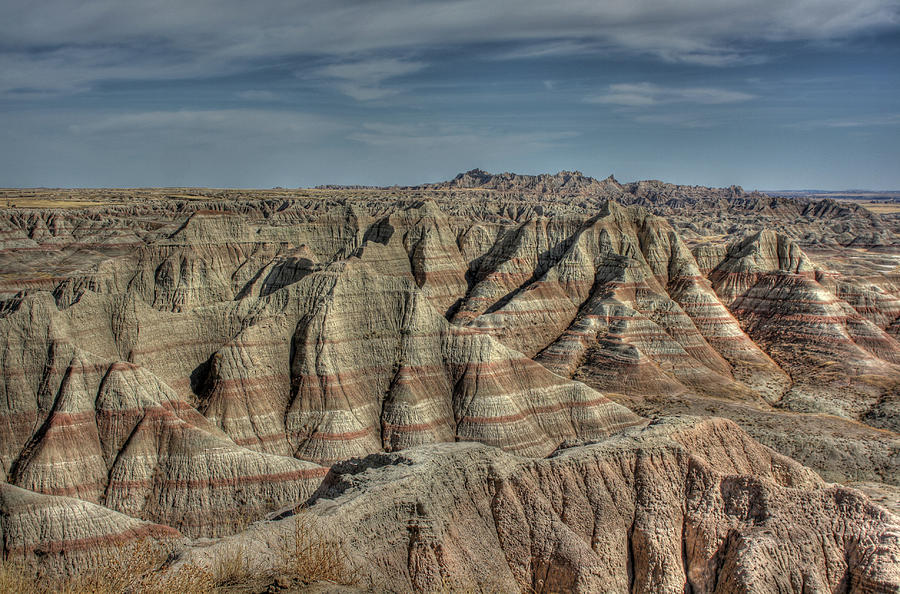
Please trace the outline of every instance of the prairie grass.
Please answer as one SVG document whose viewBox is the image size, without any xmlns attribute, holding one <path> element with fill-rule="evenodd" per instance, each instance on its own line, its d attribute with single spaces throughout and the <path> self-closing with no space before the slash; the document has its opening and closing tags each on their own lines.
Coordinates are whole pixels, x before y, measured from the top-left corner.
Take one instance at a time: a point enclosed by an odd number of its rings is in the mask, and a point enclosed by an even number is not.
<svg viewBox="0 0 900 594">
<path fill-rule="evenodd" d="M 0 564 L 0 593 L 4 594 L 9 593 L 15 593 L 30 594 L 37 591 L 35 577 L 30 575 L 23 565 L 17 562 L 5 561 Z"/>
<path fill-rule="evenodd" d="M 872 201 L 867 201 L 865 202 L 856 202 L 862 207 L 876 214 L 891 214 L 900 213 L 900 203 L 896 202 Z"/>
<path fill-rule="evenodd" d="M 189 594 L 262 591 L 276 580 L 296 585 L 325 582 L 350 586 L 358 581 L 357 573 L 340 543 L 321 536 L 313 517 L 302 512 L 297 514 L 294 529 L 276 545 L 277 549 L 259 557 L 257 563 L 240 542 L 233 542 L 222 548 L 207 566 L 189 562 L 174 569 L 168 567 L 173 558 L 171 548 L 149 539 L 110 548 L 84 558 L 84 569 L 68 577 L 54 575 L 33 561 L 9 560 L 0 561 L 0 594 L 160 594 L 170 592 Z"/>
<path fill-rule="evenodd" d="M 195 565 L 185 565 L 174 571 L 165 571 L 165 565 L 169 557 L 168 551 L 158 543 L 147 539 L 108 549 L 96 555 L 89 569 L 68 577 L 58 577 L 45 574 L 40 567 L 30 566 L 22 562 L 6 560 L 0 566 L 0 593 L 31 594 L 80 594 L 128 594 L 135 593 L 160 594 L 168 592 L 178 592 L 182 594 L 200 594 L 214 591 L 214 581 L 211 572 Z"/>
<path fill-rule="evenodd" d="M 343 585 L 351 585 L 358 582 L 357 571 L 341 543 L 330 539 L 323 538 L 312 516 L 301 511 L 293 517 L 296 521 L 292 534 L 282 540 L 279 556 L 279 569 L 281 574 L 295 581 L 306 584 L 318 582 L 327 582 Z"/>
<path fill-rule="evenodd" d="M 258 572 L 254 570 L 243 547 L 233 544 L 217 556 L 213 564 L 212 572 L 216 586 L 220 588 L 237 586 L 253 581 Z"/>
</svg>

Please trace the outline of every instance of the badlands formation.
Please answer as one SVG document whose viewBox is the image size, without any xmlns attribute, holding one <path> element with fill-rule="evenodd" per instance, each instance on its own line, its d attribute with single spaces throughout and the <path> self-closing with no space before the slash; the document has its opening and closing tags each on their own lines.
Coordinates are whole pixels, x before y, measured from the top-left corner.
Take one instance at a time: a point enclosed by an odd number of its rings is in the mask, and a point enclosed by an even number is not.
<svg viewBox="0 0 900 594">
<path fill-rule="evenodd" d="M 100 552 L 145 539 L 169 543 L 173 563 L 213 567 L 239 547 L 264 575 L 266 560 L 302 518 L 333 541 L 355 573 L 351 591 L 604 592 L 898 592 L 900 585 L 900 414 L 900 218 L 832 200 L 774 197 L 742 190 L 596 180 L 574 173 L 527 176 L 473 170 L 444 183 L 413 187 L 288 190 L 3 190 L 0 235 L 0 539 L 6 559 L 21 559 L 61 575 L 76 573 Z M 274 578 L 260 589 L 299 588 Z"/>
</svg>

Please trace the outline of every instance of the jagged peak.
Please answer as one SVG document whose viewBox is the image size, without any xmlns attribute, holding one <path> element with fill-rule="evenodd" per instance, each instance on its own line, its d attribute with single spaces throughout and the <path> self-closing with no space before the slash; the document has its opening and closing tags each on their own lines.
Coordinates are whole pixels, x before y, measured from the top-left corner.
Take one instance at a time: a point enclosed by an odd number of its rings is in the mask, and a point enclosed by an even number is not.
<svg viewBox="0 0 900 594">
<path fill-rule="evenodd" d="M 433 199 L 430 198 L 423 201 L 419 206 L 412 207 L 419 212 L 421 216 L 425 217 L 440 218 L 444 218 L 445 216 L 443 212 L 438 205 Z"/>
<path fill-rule="evenodd" d="M 736 241 L 729 246 L 727 256 L 730 263 L 726 265 L 731 269 L 745 271 L 749 270 L 803 272 L 814 271 L 814 265 L 800 247 L 793 239 L 770 228 L 763 228 L 758 231 L 748 235 Z"/>
<path fill-rule="evenodd" d="M 492 176 L 492 174 L 482 169 L 478 168 L 476 168 L 463 172 L 459 173 L 454 179 L 455 180 L 461 179 L 468 176 L 473 177 L 488 177 Z"/>
<path fill-rule="evenodd" d="M 491 173 L 479 168 L 459 174 L 450 181 L 418 186 L 422 189 L 449 189 L 454 188 L 477 189 L 544 194 L 579 195 L 588 194 L 602 194 L 606 192 L 621 192 L 621 186 L 612 175 L 602 181 L 589 176 L 578 170 L 563 170 L 556 173 L 526 174 L 519 174 L 511 172 Z"/>
</svg>

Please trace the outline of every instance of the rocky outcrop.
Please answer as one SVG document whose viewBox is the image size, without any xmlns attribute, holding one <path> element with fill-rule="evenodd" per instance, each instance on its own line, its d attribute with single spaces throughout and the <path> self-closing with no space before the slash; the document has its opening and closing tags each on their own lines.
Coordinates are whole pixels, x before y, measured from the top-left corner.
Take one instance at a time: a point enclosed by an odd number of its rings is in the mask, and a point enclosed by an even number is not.
<svg viewBox="0 0 900 594">
<path fill-rule="evenodd" d="M 716 292 L 728 306 L 732 305 L 735 299 L 744 294 L 765 274 L 778 271 L 814 278 L 815 269 L 812 263 L 797 243 L 770 230 L 764 230 L 744 238 L 729 246 L 721 262 L 717 263 L 708 274 Z"/>
<path fill-rule="evenodd" d="M 751 388 L 776 401 L 790 380 L 744 333 L 701 274 L 690 252 L 665 221 L 634 208 L 623 208 L 611 203 L 602 214 L 575 226 L 538 219 L 519 226 L 497 242 L 493 250 L 478 260 L 475 282 L 456 313 L 454 321 L 488 332 L 560 374 L 572 376 L 578 368 L 591 368 L 593 385 L 613 391 L 623 385 L 633 390 L 656 391 L 661 389 L 714 391 L 752 398 Z M 747 381 L 752 388 L 735 383 L 736 376 Z"/>
<path fill-rule="evenodd" d="M 380 276 L 364 263 L 351 258 L 309 278 L 309 284 L 295 289 L 315 297 L 291 340 L 294 350 L 291 366 L 293 400 L 287 410 L 286 429 L 299 457 L 326 463 L 356 455 L 454 439 L 475 440 L 532 455 L 546 455 L 565 439 L 604 435 L 639 419 L 581 384 L 563 380 L 527 358 L 482 334 L 449 325 L 429 304 L 429 300 L 409 280 Z"/>
<path fill-rule="evenodd" d="M 511 173 L 492 174 L 480 169 L 474 169 L 458 175 L 450 181 L 421 187 L 473 189 L 483 189 L 504 192 L 517 192 L 533 194 L 547 194 L 555 196 L 566 196 L 617 193 L 622 193 L 623 188 L 612 175 L 603 181 L 586 176 L 581 171 L 564 171 L 554 174 L 524 175 Z"/>
<path fill-rule="evenodd" d="M 247 262 L 257 262 L 266 245 L 218 259 L 203 247 L 205 278 L 220 278 L 188 299 L 152 303 L 144 282 L 152 247 L 130 261 L 122 260 L 90 284 L 68 285 L 57 293 L 60 305 L 46 292 L 23 297 L 0 321 L 4 330 L 4 416 L 12 430 L 3 437 L 4 466 L 12 483 L 37 492 L 78 497 L 147 520 L 169 524 L 190 535 L 228 533 L 271 510 L 306 498 L 333 462 L 357 455 L 455 439 L 480 441 L 530 455 L 546 455 L 567 439 L 598 439 L 641 419 L 581 384 L 561 378 L 485 334 L 450 325 L 434 306 L 434 296 L 418 286 L 414 274 L 384 275 L 356 256 L 326 266 L 314 265 L 306 249 L 272 259 L 267 273 L 250 279 L 243 297 L 226 300 L 210 286 L 227 287 Z M 225 228 L 238 244 L 243 229 Z M 406 259 L 407 270 L 419 265 Z"/>
<path fill-rule="evenodd" d="M 576 172 L 560 172 L 556 174 L 524 175 L 509 173 L 491 174 L 481 170 L 472 170 L 446 182 L 417 186 L 416 190 L 449 192 L 455 201 L 472 200 L 478 191 L 485 201 L 538 204 L 541 215 L 551 209 L 590 216 L 603 202 L 611 200 L 626 205 L 638 205 L 657 215 L 666 217 L 685 239 L 707 240 L 711 237 L 743 236 L 757 232 L 760 228 L 769 227 L 806 245 L 823 244 L 868 247 L 898 246 L 898 222 L 872 213 L 860 206 L 827 198 L 819 199 L 803 196 L 781 196 L 746 190 L 738 186 L 723 188 L 678 185 L 652 180 L 621 184 L 611 176 L 604 180 L 598 180 Z"/>
<path fill-rule="evenodd" d="M 900 344 L 869 318 L 874 318 L 884 324 L 889 314 L 880 318 L 871 310 L 861 312 L 839 297 L 829 285 L 845 296 L 849 283 L 838 276 L 818 270 L 796 243 L 767 230 L 730 245 L 722 261 L 708 274 L 713 286 L 755 342 L 763 347 L 793 379 L 793 386 L 784 394 L 781 405 L 796 410 L 826 412 L 854 418 L 870 415 L 873 420 L 891 416 L 874 410 L 878 406 L 892 407 L 890 394 L 897 390 L 900 355 Z M 885 313 L 891 310 L 890 300 L 886 295 L 883 301 Z"/>
<path fill-rule="evenodd" d="M 453 566 L 469 579 L 497 578 L 504 588 L 591 589 L 602 579 L 618 588 L 740 591 L 802 586 L 833 590 L 847 584 L 894 583 L 859 559 L 884 559 L 866 538 L 887 538 L 893 522 L 856 495 L 823 486 L 812 473 L 759 446 L 729 423 L 651 422 L 670 411 L 728 415 L 767 443 L 814 466 L 832 480 L 898 481 L 898 278 L 889 222 L 840 204 L 776 199 L 735 187 L 719 189 L 593 180 L 577 173 L 540 176 L 470 172 L 447 184 L 416 188 L 243 191 L 89 191 L 97 206 L 66 210 L 7 209 L 0 218 L 0 463 L 7 485 L 24 500 L 49 502 L 75 526 L 86 512 L 111 514 L 97 524 L 98 539 L 127 526 L 166 525 L 189 537 L 229 535 L 277 510 L 294 507 L 309 499 L 332 468 L 315 508 L 336 510 L 364 527 L 357 537 L 374 581 L 397 572 L 399 589 L 437 587 Z M 428 497 L 410 500 L 402 477 L 391 475 L 390 489 L 354 469 L 383 463 L 386 474 L 410 465 L 430 477 Z M 41 547 L 68 550 L 69 537 L 39 529 L 47 515 L 19 515 Z M 468 519 L 457 527 L 429 511 L 433 505 Z M 367 516 L 350 513 L 352 486 L 358 504 L 382 511 Z M 367 494 L 397 488 L 400 499 L 388 504 Z M 332 519 L 340 534 L 354 533 L 342 519 Z M 803 527 L 788 521 L 803 513 Z"/>
<path fill-rule="evenodd" d="M 821 274 L 816 276 L 818 282 L 832 291 L 836 297 L 846 302 L 852 307 L 863 317 L 880 328 L 886 331 L 900 322 L 900 292 L 894 283 L 882 279 L 850 278 L 834 275 Z M 896 339 L 897 333 L 892 334 Z"/>
<path fill-rule="evenodd" d="M 78 332 L 78 318 L 90 304 L 86 300 L 61 313 L 45 294 L 24 300 L 17 311 L 0 320 L 4 330 L 2 348 L 4 360 L 2 417 L 9 430 L 2 434 L 3 467 L 11 483 L 41 493 L 79 498 L 143 519 L 171 525 L 188 534 L 220 534 L 243 526 L 249 517 L 258 516 L 278 506 L 305 499 L 327 470 L 314 464 L 280 456 L 263 455 L 241 448 L 146 367 L 120 360 L 103 358 L 103 348 L 94 353 L 73 345 L 79 334 L 87 347 L 98 335 Z M 25 327 L 34 333 L 21 334 Z"/>
<path fill-rule="evenodd" d="M 347 535 L 354 561 L 375 588 L 390 591 L 426 591 L 474 588 L 500 591 L 573 592 L 749 592 L 802 590 L 884 592 L 900 589 L 898 520 L 854 490 L 825 484 L 807 469 L 755 443 L 732 423 L 722 420 L 666 419 L 646 427 L 630 429 L 602 443 L 562 450 L 545 460 L 524 459 L 473 443 L 425 446 L 390 455 L 377 455 L 336 465 L 304 514 L 315 519 L 320 530 Z M 238 544 L 263 557 L 282 531 L 291 532 L 294 517 L 259 526 L 214 548 L 195 549 L 189 559 L 210 559 Z"/>
<path fill-rule="evenodd" d="M 55 571 L 65 572 L 72 567 L 82 565 L 107 550 L 117 548 L 129 542 L 145 539 L 171 541 L 182 540 L 181 534 L 169 527 L 140 521 L 102 506 L 71 497 L 44 495 L 23 489 L 0 481 L 0 539 L 3 543 L 4 556 L 13 559 L 41 560 L 43 571 L 51 574 Z"/>
</svg>

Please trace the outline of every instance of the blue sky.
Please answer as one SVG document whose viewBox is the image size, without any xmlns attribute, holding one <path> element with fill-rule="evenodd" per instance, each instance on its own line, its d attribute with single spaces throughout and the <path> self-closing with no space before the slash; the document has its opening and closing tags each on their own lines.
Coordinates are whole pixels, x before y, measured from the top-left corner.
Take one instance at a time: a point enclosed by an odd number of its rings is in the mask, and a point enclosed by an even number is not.
<svg viewBox="0 0 900 594">
<path fill-rule="evenodd" d="M 354 0 L 306 1 L 170 0 L 4 0 L 0 10 L 0 186 L 139 186 L 294 187 L 329 183 L 410 184 L 442 180 L 470 168 L 527 173 L 579 170 L 599 178 L 613 174 L 621 181 L 652 178 L 681 183 L 768 189 L 827 188 L 900 189 L 900 0 L 679 0 L 542 1 L 458 0 L 448 1 Z"/>
</svg>

